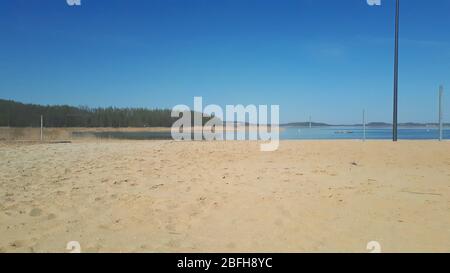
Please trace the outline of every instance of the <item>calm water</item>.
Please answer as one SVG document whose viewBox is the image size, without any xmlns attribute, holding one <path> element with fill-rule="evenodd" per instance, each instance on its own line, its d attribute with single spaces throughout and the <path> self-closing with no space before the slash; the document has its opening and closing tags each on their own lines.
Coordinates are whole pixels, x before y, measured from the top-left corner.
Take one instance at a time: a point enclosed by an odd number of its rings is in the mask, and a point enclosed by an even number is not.
<svg viewBox="0 0 450 273">
<path fill-rule="evenodd" d="M 316 128 L 292 127 L 284 127 L 280 134 L 280 139 L 291 140 L 310 140 L 319 139 L 323 140 L 344 139 L 363 139 L 363 131 L 362 127 L 322 127 Z M 139 140 L 154 139 L 152 140 L 158 139 L 162 140 L 171 138 L 170 132 L 112 132 L 74 132 L 73 135 L 79 137 L 93 135 L 100 138 L 129 139 Z M 425 140 L 438 139 L 439 134 L 437 129 L 415 128 L 399 128 L 399 139 L 410 140 Z M 388 140 L 392 138 L 392 129 L 388 128 L 368 128 L 366 131 L 366 138 L 374 140 Z M 450 139 L 450 129 L 444 129 L 444 139 Z"/>
<path fill-rule="evenodd" d="M 287 127 L 284 131 L 280 133 L 280 139 L 303 139 L 307 140 L 318 139 L 363 139 L 363 127 L 331 127 L 309 128 Z M 398 135 L 399 139 L 410 140 L 424 140 L 439 139 L 439 129 L 415 128 L 399 128 Z M 366 128 L 366 138 L 374 140 L 387 140 L 392 139 L 392 128 Z M 445 129 L 443 134 L 445 139 L 450 139 L 450 129 Z"/>
</svg>

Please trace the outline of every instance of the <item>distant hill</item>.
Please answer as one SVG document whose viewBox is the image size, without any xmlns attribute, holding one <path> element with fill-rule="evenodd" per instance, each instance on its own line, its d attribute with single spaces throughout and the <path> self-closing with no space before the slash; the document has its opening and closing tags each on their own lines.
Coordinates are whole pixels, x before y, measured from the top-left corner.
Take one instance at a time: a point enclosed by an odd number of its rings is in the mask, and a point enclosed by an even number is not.
<svg viewBox="0 0 450 273">
<path fill-rule="evenodd" d="M 367 126 L 372 127 L 391 127 L 392 125 L 393 124 L 382 122 L 371 122 L 367 124 Z"/>
<path fill-rule="evenodd" d="M 310 123 L 308 122 L 293 122 L 295 123 L 291 123 L 281 124 L 281 126 L 292 127 L 309 127 L 310 125 Z M 333 126 L 325 123 L 321 123 L 313 122 L 312 121 L 311 126 L 315 127 L 328 126 Z"/>
<path fill-rule="evenodd" d="M 399 123 L 399 127 L 409 127 L 413 128 L 422 127 L 436 127 L 439 125 L 436 123 L 418 123 L 411 122 L 407 123 Z M 328 127 L 333 126 L 337 127 L 343 126 L 341 127 L 350 126 L 364 126 L 361 124 L 330 124 L 313 122 L 312 125 L 314 127 Z M 279 126 L 290 127 L 309 127 L 309 122 L 293 122 L 295 123 L 290 123 L 282 124 Z M 392 123 L 378 122 L 371 122 L 366 124 L 367 127 L 380 127 L 378 128 L 385 127 L 392 127 Z M 444 126 L 446 127 L 450 126 L 450 124 L 445 122 Z"/>
<path fill-rule="evenodd" d="M 421 127 L 436 127 L 440 125 L 437 123 L 421 123 L 413 122 L 409 122 L 407 123 L 399 123 L 398 126 L 401 127 L 410 127 L 414 128 Z M 378 122 L 367 123 L 368 128 L 369 127 L 392 127 L 392 124 L 390 123 Z M 449 126 L 449 124 L 447 123 L 443 125 L 445 126 Z"/>
</svg>

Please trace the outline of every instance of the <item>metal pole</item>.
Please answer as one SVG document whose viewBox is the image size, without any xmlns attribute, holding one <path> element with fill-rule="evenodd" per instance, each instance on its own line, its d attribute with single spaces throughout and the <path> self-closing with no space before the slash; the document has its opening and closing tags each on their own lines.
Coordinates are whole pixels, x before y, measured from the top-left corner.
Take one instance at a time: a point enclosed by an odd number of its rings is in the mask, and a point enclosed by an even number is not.
<svg viewBox="0 0 450 273">
<path fill-rule="evenodd" d="M 40 139 L 42 142 L 43 138 L 43 115 L 41 115 L 41 120 L 40 135 Z"/>
<path fill-rule="evenodd" d="M 443 139 L 443 106 L 442 102 L 443 98 L 444 87 L 441 85 L 439 89 L 439 140 L 442 141 Z"/>
<path fill-rule="evenodd" d="M 363 111 L 363 141 L 367 140 L 366 139 L 366 125 L 365 112 L 365 108 Z"/>
<path fill-rule="evenodd" d="M 310 115 L 309 120 L 309 128 L 312 128 L 312 119 Z"/>
<path fill-rule="evenodd" d="M 394 69 L 394 96 L 393 119 L 393 140 L 395 143 L 398 139 L 398 71 L 399 39 L 399 26 L 400 0 L 396 0 L 396 5 L 395 28 L 395 46 Z"/>
</svg>

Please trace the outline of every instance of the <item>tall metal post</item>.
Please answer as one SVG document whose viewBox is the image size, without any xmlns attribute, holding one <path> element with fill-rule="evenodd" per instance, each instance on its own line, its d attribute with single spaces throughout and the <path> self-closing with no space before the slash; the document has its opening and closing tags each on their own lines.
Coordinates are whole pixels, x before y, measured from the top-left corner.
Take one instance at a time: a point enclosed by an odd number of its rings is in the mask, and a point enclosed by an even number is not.
<svg viewBox="0 0 450 273">
<path fill-rule="evenodd" d="M 398 69 L 399 41 L 399 24 L 400 4 L 400 0 L 396 0 L 396 5 L 395 28 L 395 46 L 394 69 L 394 96 L 393 119 L 393 140 L 395 143 L 398 139 Z"/>
<path fill-rule="evenodd" d="M 363 141 L 366 141 L 366 123 L 365 112 L 365 108 L 363 111 Z"/>
<path fill-rule="evenodd" d="M 441 85 L 439 89 L 439 140 L 442 141 L 443 139 L 443 104 L 442 100 L 443 100 L 444 87 Z"/>
<path fill-rule="evenodd" d="M 41 124 L 40 129 L 40 139 L 42 142 L 43 138 L 43 115 L 41 115 L 40 124 Z"/>
</svg>

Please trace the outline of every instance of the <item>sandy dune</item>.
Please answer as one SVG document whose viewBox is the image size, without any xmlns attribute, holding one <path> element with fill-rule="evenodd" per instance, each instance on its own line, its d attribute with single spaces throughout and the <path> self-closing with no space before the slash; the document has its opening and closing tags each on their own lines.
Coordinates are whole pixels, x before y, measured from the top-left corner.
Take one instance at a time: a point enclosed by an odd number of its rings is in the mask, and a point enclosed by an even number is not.
<svg viewBox="0 0 450 273">
<path fill-rule="evenodd" d="M 389 142 L 331 141 L 282 141 L 279 151 L 271 153 L 260 152 L 258 143 L 247 142 L 95 141 L 67 144 L 19 144 L 0 142 L 0 252 L 65 252 L 68 241 L 79 241 L 83 252 L 325 252 L 367 252 L 366 246 L 369 241 L 378 241 L 385 252 L 450 251 L 450 142 L 411 141 L 394 144 Z"/>
</svg>

